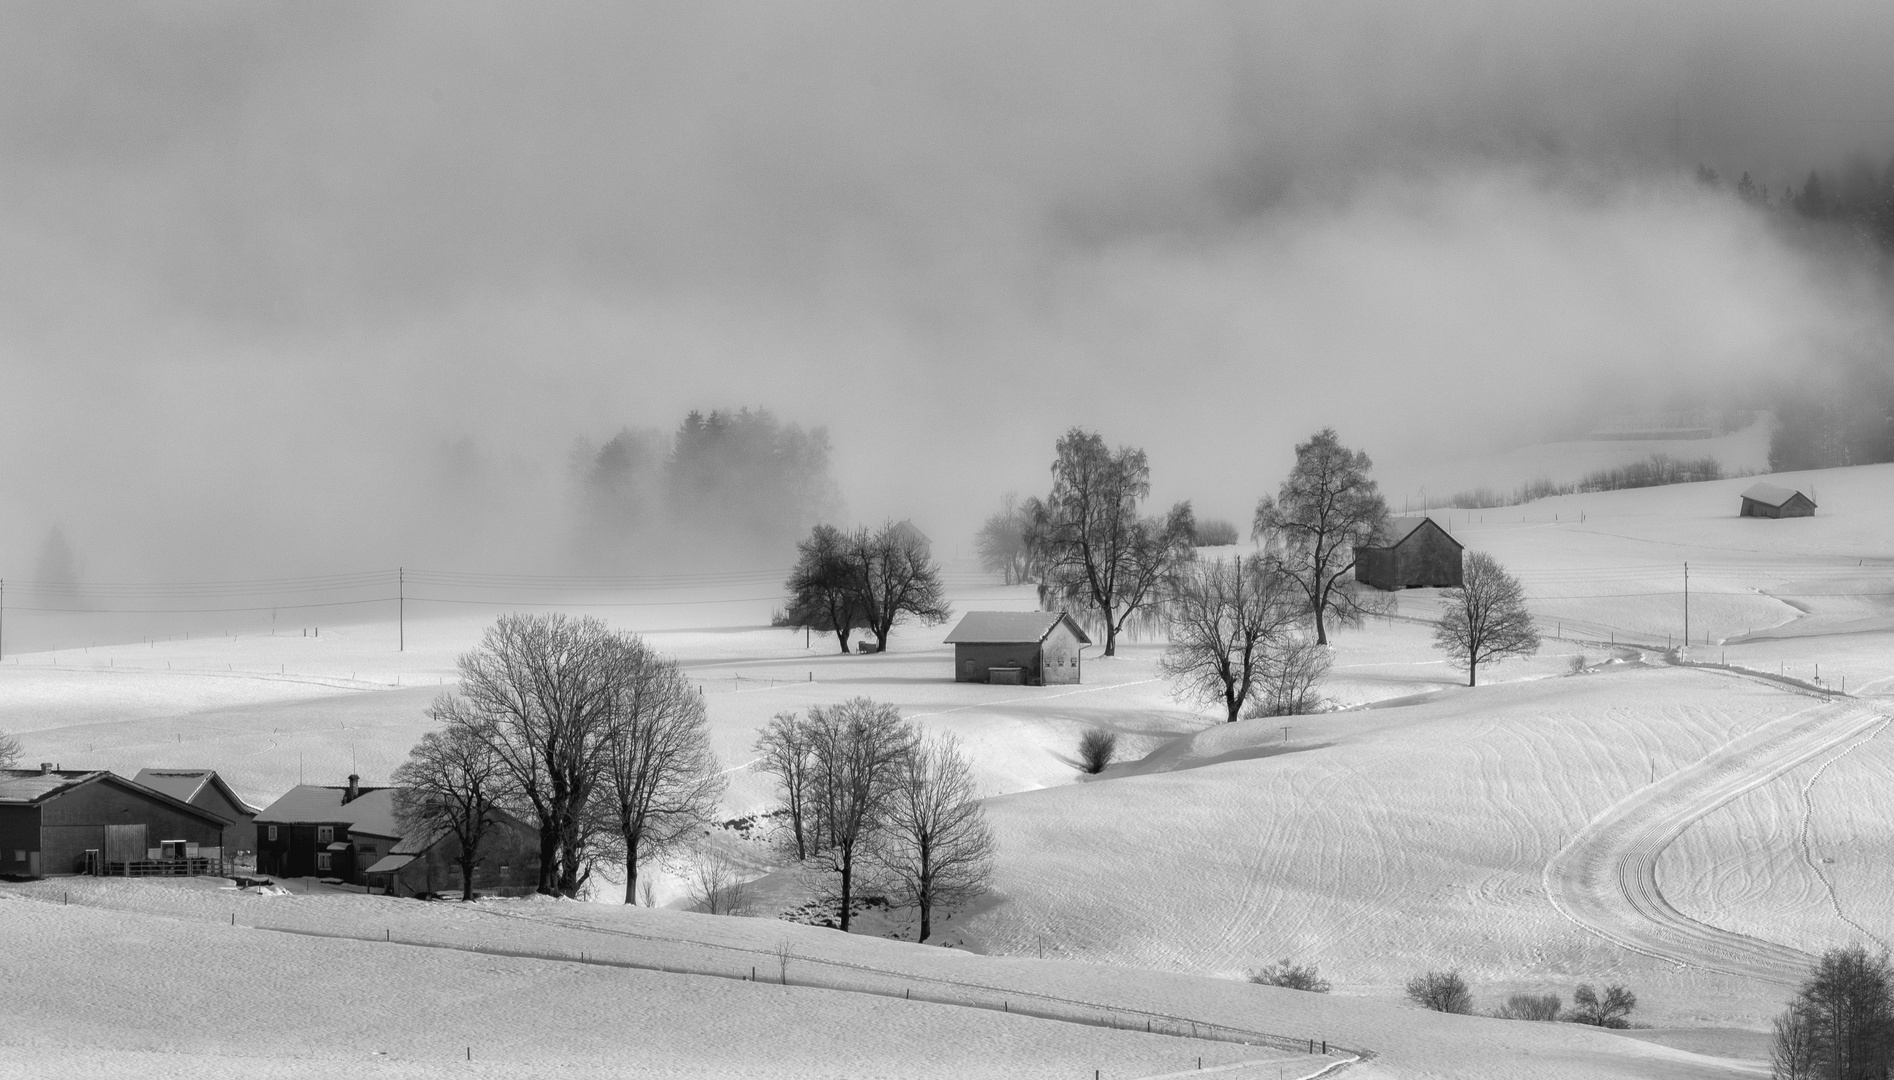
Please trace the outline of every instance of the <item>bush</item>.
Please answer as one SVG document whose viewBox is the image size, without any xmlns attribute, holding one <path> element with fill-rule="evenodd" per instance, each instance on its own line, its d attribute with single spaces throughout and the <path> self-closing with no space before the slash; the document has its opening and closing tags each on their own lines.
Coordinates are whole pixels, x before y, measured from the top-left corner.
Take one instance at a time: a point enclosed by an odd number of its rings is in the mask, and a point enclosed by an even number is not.
<svg viewBox="0 0 1894 1080">
<path fill-rule="evenodd" d="M 1087 774 L 1097 774 L 1110 765 L 1114 759 L 1117 742 L 1117 733 L 1097 728 L 1093 728 L 1084 733 L 1080 740 L 1078 750 L 1081 766 Z"/>
<path fill-rule="evenodd" d="M 1521 993 L 1510 995 L 1503 1006 L 1493 1013 L 1496 1018 L 1546 1022 L 1558 1020 L 1561 1012 L 1561 999 L 1557 994 L 1551 993 L 1539 995 Z"/>
<path fill-rule="evenodd" d="M 1236 545 L 1239 541 L 1239 535 L 1235 525 L 1227 521 L 1219 519 L 1209 519 L 1197 524 L 1194 539 L 1197 546 L 1213 547 Z"/>
<path fill-rule="evenodd" d="M 1601 998 L 1590 985 L 1580 985 L 1574 992 L 1571 1019 L 1575 1022 L 1610 1028 L 1625 1028 L 1629 1026 L 1626 1018 L 1636 1005 L 1636 995 L 1622 986 L 1613 984 L 1606 987 Z"/>
<path fill-rule="evenodd" d="M 1406 994 L 1414 1002 L 1426 1008 L 1447 1013 L 1467 1014 L 1472 1011 L 1471 995 L 1465 982 L 1455 970 L 1443 972 L 1430 971 L 1409 981 L 1406 987 Z"/>
<path fill-rule="evenodd" d="M 1297 966 L 1286 958 L 1279 962 L 1249 973 L 1248 982 L 1316 993 L 1328 993 L 1331 987 L 1329 982 L 1321 978 L 1315 965 Z"/>
</svg>

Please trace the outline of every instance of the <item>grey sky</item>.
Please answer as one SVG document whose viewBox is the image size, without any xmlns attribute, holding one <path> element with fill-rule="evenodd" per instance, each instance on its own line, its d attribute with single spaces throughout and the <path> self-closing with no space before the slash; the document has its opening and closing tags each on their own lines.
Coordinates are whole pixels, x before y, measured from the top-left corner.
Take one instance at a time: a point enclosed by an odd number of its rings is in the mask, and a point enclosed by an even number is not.
<svg viewBox="0 0 1894 1080">
<path fill-rule="evenodd" d="M 1521 402 L 1565 400 L 1610 381 L 1719 379 L 1880 343 L 1878 305 L 1781 248 L 1751 216 L 1676 180 L 1696 160 L 1779 187 L 1861 150 L 1882 164 L 1894 150 L 1894 12 L 1887 4 L 1493 4 L 757 4 L 292 4 L 12 5 L 0 11 L 0 381 L 0 572 L 22 576 L 55 521 L 96 571 L 113 577 L 434 561 L 547 564 L 566 445 L 631 423 L 671 428 L 687 409 L 757 405 L 830 430 L 853 517 L 915 516 L 939 537 L 965 537 L 1003 490 L 1041 488 L 1053 438 L 1074 423 L 1150 450 L 1158 496 L 1236 519 L 1279 480 L 1294 442 L 1328 423 L 1387 465 L 1460 448 L 1470 430 L 1523 438 L 1540 416 Z M 467 491 L 441 491 L 442 448 L 471 438 L 482 479 Z"/>
</svg>

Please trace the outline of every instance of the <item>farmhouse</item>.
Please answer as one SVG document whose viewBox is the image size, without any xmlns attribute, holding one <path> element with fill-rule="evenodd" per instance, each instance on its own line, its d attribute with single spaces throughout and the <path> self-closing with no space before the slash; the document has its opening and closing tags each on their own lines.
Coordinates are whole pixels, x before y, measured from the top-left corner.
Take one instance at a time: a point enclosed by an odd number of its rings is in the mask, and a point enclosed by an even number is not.
<svg viewBox="0 0 1894 1080">
<path fill-rule="evenodd" d="M 232 823 L 220 815 L 105 771 L 61 770 L 47 762 L 35 770 L 0 770 L 0 874 L 36 878 L 50 874 L 185 875 L 220 873 L 225 869 L 225 829 Z"/>
<path fill-rule="evenodd" d="M 395 789 L 360 787 L 359 776 L 351 773 L 345 786 L 298 785 L 257 815 L 257 872 L 285 877 L 319 877 L 359 885 L 366 884 L 364 871 L 390 852 L 400 837 L 394 814 Z"/>
<path fill-rule="evenodd" d="M 1429 517 L 1393 519 L 1389 522 L 1381 544 L 1358 548 L 1355 553 L 1355 576 L 1357 581 L 1384 590 L 1420 587 L 1460 587 L 1462 583 L 1462 545 Z"/>
<path fill-rule="evenodd" d="M 462 846 L 451 833 L 433 838 L 403 838 L 395 844 L 388 854 L 365 869 L 365 885 L 397 897 L 462 892 L 463 871 L 459 861 Z M 495 810 L 493 823 L 480 841 L 472 886 L 481 893 L 504 895 L 528 894 L 537 888 L 540 865 L 537 830 L 510 814 Z"/>
<path fill-rule="evenodd" d="M 1799 491 L 1768 483 L 1758 482 L 1742 493 L 1739 516 L 1775 518 L 1812 516 L 1817 505 L 1807 496 Z"/>
<path fill-rule="evenodd" d="M 1080 683 L 1080 650 L 1092 642 L 1066 612 L 985 612 L 968 612 L 944 640 L 955 647 L 955 681 L 1039 685 Z"/>
<path fill-rule="evenodd" d="M 215 771 L 206 769 L 147 769 L 139 771 L 133 778 L 134 782 L 223 817 L 231 823 L 225 830 L 224 843 L 231 851 L 255 852 L 255 818 L 258 811 L 239 798 Z"/>
<path fill-rule="evenodd" d="M 361 787 L 358 776 L 351 773 L 345 786 L 299 785 L 257 815 L 257 872 L 282 877 L 319 877 L 403 896 L 460 889 L 459 846 L 452 838 L 405 838 L 395 816 L 395 798 L 400 789 Z M 509 815 L 502 814 L 479 848 L 482 862 L 476 869 L 475 886 L 487 892 L 529 891 L 538 884 L 538 832 Z"/>
</svg>

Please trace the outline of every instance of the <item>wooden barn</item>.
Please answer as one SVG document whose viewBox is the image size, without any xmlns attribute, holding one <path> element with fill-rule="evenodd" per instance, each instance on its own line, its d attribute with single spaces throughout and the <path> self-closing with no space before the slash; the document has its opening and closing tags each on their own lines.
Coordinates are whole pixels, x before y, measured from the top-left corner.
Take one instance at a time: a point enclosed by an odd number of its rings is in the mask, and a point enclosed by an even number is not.
<svg viewBox="0 0 1894 1080">
<path fill-rule="evenodd" d="M 224 844 L 232 852 L 255 852 L 255 818 L 258 811 L 239 797 L 215 771 L 206 769 L 159 769 L 147 768 L 139 771 L 133 778 L 134 782 L 223 817 L 231 822 L 225 832 Z"/>
<path fill-rule="evenodd" d="M 1759 481 L 1742 493 L 1739 516 L 1752 517 L 1778 518 L 1812 516 L 1816 508 L 1814 501 L 1800 491 Z"/>
<path fill-rule="evenodd" d="M 985 612 L 968 612 L 944 640 L 955 647 L 955 681 L 1028 685 L 1079 684 L 1081 668 L 1080 650 L 1092 643 L 1075 621 L 1064 612 Z"/>
<path fill-rule="evenodd" d="M 232 823 L 220 815 L 105 771 L 60 770 L 48 762 L 36 770 L 0 770 L 0 875 L 20 877 L 89 873 L 133 876 L 213 874 L 225 871 L 225 830 Z"/>
<path fill-rule="evenodd" d="M 365 869 L 366 884 L 372 889 L 394 896 L 459 896 L 463 891 L 463 870 L 459 862 L 462 847 L 455 836 L 448 834 L 432 838 L 402 838 L 387 855 Z M 504 811 L 495 811 L 493 823 L 480 841 L 472 885 L 478 893 L 488 895 L 523 895 L 537 890 L 539 871 L 539 837 L 536 829 Z"/>
<path fill-rule="evenodd" d="M 1384 590 L 1423 587 L 1460 587 L 1463 581 L 1462 560 L 1463 546 L 1429 517 L 1391 519 L 1381 544 L 1355 549 L 1355 577 L 1357 581 Z"/>
</svg>

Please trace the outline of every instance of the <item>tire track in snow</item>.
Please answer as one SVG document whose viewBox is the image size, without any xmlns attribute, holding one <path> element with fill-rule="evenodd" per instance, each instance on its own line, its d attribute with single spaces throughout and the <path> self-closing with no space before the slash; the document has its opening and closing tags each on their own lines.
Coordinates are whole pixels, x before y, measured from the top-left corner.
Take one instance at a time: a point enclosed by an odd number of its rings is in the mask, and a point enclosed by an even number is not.
<svg viewBox="0 0 1894 1080">
<path fill-rule="evenodd" d="M 1861 702 L 1844 702 L 1803 710 L 1728 742 L 1696 762 L 1628 796 L 1599 814 L 1549 860 L 1541 876 L 1548 901 L 1567 919 L 1628 950 L 1679 965 L 1796 986 L 1812 958 L 1802 951 L 1696 920 L 1675 909 L 1664 897 L 1655 880 L 1658 858 L 1668 845 L 1704 816 L 1813 759 L 1844 746 L 1889 722 L 1885 714 Z"/>
</svg>

